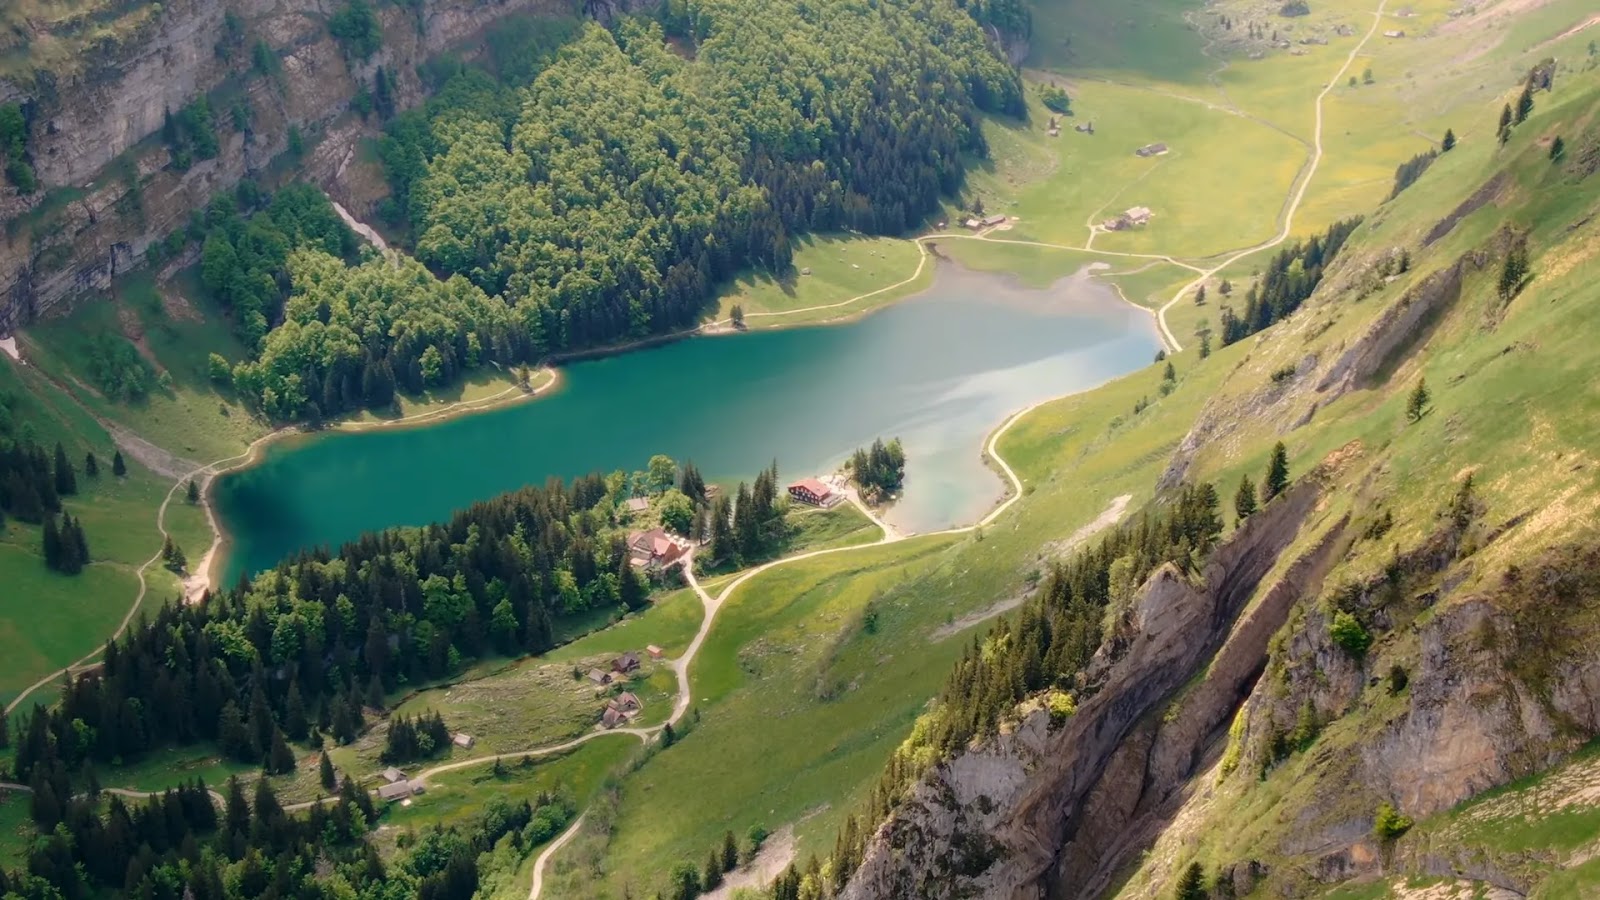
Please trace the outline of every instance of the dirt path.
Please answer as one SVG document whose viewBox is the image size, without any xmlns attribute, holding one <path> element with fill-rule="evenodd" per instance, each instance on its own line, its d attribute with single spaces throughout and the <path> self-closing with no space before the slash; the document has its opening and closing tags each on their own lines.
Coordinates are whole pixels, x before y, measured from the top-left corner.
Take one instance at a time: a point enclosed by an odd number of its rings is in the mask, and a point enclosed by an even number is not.
<svg viewBox="0 0 1600 900">
<path fill-rule="evenodd" d="M 1081 527 L 1065 540 L 1056 545 L 1050 552 L 1057 555 L 1069 552 L 1102 530 L 1120 520 L 1132 499 L 1132 494 L 1125 494 L 1113 499 L 1106 509 L 1095 519 Z M 1019 607 L 1026 599 L 1026 594 L 1019 595 L 996 603 L 985 609 L 971 613 L 937 629 L 929 635 L 928 643 L 936 643 L 968 629 Z"/>
<path fill-rule="evenodd" d="M 215 476 L 247 464 L 270 442 L 300 431 L 297 427 L 279 429 L 256 440 L 242 453 L 204 465 L 171 454 L 120 426 L 96 417 L 120 448 L 157 475 L 175 479 L 157 510 L 156 525 L 163 544 L 169 533 L 166 523 L 167 511 L 177 493 L 191 480 L 200 480 L 208 486 Z M 461 402 L 408 417 L 376 423 L 346 423 L 335 430 L 362 431 L 416 424 L 475 410 L 498 403 L 511 393 L 521 391 L 520 387 L 513 387 L 486 398 Z M 203 568 L 197 568 L 184 582 L 185 599 L 201 596 L 211 585 L 210 570 L 223 538 L 209 491 L 204 491 L 202 500 L 213 535 L 213 542 L 202 558 Z M 69 665 L 43 676 L 5 706 L 3 713 L 10 716 L 29 696 L 67 673 L 81 671 L 101 654 L 103 645 Z M 147 572 L 162 559 L 159 548 L 155 554 L 136 569 L 139 588 L 125 615 L 107 640 L 116 640 L 125 632 L 150 590 Z M 560 381 L 551 369 L 551 381 L 528 393 L 531 398 L 552 388 Z M 77 400 L 69 390 L 66 396 Z"/>
<path fill-rule="evenodd" d="M 1315 117 L 1313 151 L 1296 183 L 1284 212 L 1281 228 L 1275 237 L 1263 243 L 1236 252 L 1208 270 L 1203 271 L 1196 279 L 1183 287 L 1158 312 L 1158 321 L 1162 333 L 1176 350 L 1182 349 L 1166 320 L 1168 311 L 1211 277 L 1249 255 L 1280 245 L 1286 241 L 1292 232 L 1294 218 L 1301 206 L 1325 154 L 1324 142 L 1325 100 L 1381 27 L 1387 0 L 1381 0 L 1372 14 L 1373 22 L 1369 30 L 1350 52 L 1316 98 L 1314 105 Z"/>
<path fill-rule="evenodd" d="M 745 313 L 743 318 L 747 320 L 765 318 L 778 318 L 806 313 L 839 309 L 910 284 L 920 277 L 929 257 L 921 239 L 915 241 L 919 254 L 917 266 L 911 275 L 899 282 L 835 303 L 775 312 Z M 731 319 L 714 320 L 701 327 L 702 332 L 709 334 L 725 333 L 734 330 Z"/>
<path fill-rule="evenodd" d="M 759 852 L 751 862 L 725 875 L 722 884 L 717 889 L 700 895 L 701 900 L 731 900 L 735 891 L 742 889 L 760 890 L 772 883 L 796 857 L 797 842 L 793 826 L 785 826 L 764 841 Z"/>
</svg>

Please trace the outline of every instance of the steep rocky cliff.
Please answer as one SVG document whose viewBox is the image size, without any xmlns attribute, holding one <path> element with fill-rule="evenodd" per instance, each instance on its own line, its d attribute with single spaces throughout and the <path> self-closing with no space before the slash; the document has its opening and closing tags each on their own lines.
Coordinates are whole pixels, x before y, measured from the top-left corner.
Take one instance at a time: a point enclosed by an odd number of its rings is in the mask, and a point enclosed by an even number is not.
<svg viewBox="0 0 1600 900">
<path fill-rule="evenodd" d="M 383 68 L 395 79 L 395 104 L 406 108 L 422 99 L 417 66 L 436 54 L 455 48 L 470 56 L 474 38 L 495 21 L 512 14 L 572 14 L 578 11 L 562 0 L 429 0 L 413 5 L 374 5 L 383 29 L 381 46 L 368 60 L 353 60 L 328 32 L 328 19 L 345 6 L 341 0 L 174 0 L 163 5 L 125 44 L 109 46 L 104 57 L 61 78 L 42 73 L 33 86 L 3 85 L 0 94 L 24 105 L 30 122 L 28 149 L 41 185 L 26 195 L 8 184 L 0 187 L 0 219 L 7 225 L 0 246 L 0 334 L 67 298 L 107 288 L 112 278 L 142 264 L 148 246 L 181 226 L 216 193 L 248 177 L 261 178 L 275 162 L 337 191 L 336 178 L 372 129 L 348 111 L 351 99 Z M 216 156 L 179 172 L 161 135 L 166 118 L 204 95 L 211 99 L 220 146 Z M 291 127 L 314 149 L 299 161 L 285 158 Z M 632 7 L 612 2 L 591 11 L 608 16 Z M 235 107 L 245 110 L 245 122 L 235 122 L 230 114 Z"/>
<path fill-rule="evenodd" d="M 1316 513 L 1328 472 L 1306 478 L 1242 527 L 1212 558 L 1199 584 L 1192 584 L 1170 565 L 1158 570 L 1144 586 L 1086 672 L 1086 697 L 1075 714 L 1053 726 L 1049 710 L 1028 711 L 1009 732 L 937 766 L 916 786 L 902 808 L 871 840 L 864 862 L 841 896 L 850 900 L 877 898 L 1042 897 L 1074 894 L 1051 889 L 1057 879 L 1092 880 L 1093 866 L 1081 874 L 1073 861 L 1084 855 L 1107 861 L 1128 817 L 1143 800 L 1155 806 L 1194 769 L 1205 739 L 1217 730 L 1261 671 L 1266 642 L 1284 618 L 1286 605 L 1318 581 L 1326 553 L 1343 529 L 1343 522 L 1317 526 L 1328 530 L 1242 620 L 1241 616 L 1264 578 Z M 1160 713 L 1178 690 L 1215 658 L 1192 714 L 1163 724 Z"/>
</svg>

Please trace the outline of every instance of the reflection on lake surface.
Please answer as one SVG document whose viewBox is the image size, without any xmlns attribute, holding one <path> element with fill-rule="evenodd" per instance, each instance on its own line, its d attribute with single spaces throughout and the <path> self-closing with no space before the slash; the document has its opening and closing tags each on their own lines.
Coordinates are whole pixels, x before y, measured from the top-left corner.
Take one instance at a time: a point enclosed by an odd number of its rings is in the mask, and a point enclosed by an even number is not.
<svg viewBox="0 0 1600 900">
<path fill-rule="evenodd" d="M 832 471 L 853 449 L 880 437 L 901 437 L 908 455 L 906 493 L 888 517 L 903 530 L 920 532 L 974 522 L 1003 494 L 1003 484 L 981 461 L 982 442 L 1010 413 L 1041 400 L 1082 390 L 1149 364 L 1160 344 L 1152 317 L 1123 303 L 1108 286 L 1075 275 L 1045 290 L 1024 289 L 1009 278 L 975 273 L 944 262 L 930 288 L 918 297 L 853 323 L 698 339 L 563 367 L 561 388 L 535 401 L 420 428 L 318 436 L 271 446 L 258 465 L 220 479 L 215 493 L 223 523 L 234 540 L 226 578 L 267 567 L 303 547 L 338 544 L 371 529 L 433 522 L 470 503 L 524 485 L 600 471 L 640 469 L 657 452 L 694 460 L 709 481 L 745 480 L 776 458 L 783 480 Z"/>
</svg>

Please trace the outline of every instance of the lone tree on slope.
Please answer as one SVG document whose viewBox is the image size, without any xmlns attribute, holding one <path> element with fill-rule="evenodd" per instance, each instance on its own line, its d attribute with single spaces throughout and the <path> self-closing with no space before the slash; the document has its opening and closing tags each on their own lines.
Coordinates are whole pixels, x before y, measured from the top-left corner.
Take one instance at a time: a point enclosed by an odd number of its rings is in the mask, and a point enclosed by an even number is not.
<svg viewBox="0 0 1600 900">
<path fill-rule="evenodd" d="M 1452 129 L 1447 129 L 1442 141 L 1441 147 L 1443 152 L 1449 152 L 1454 149 L 1457 143 L 1457 139 Z"/>
<path fill-rule="evenodd" d="M 1280 441 L 1274 446 L 1265 479 L 1262 484 L 1260 492 L 1263 505 L 1267 504 L 1287 488 L 1289 480 L 1286 446 Z"/>
<path fill-rule="evenodd" d="M 1197 861 L 1191 863 L 1184 871 L 1179 881 L 1174 894 L 1175 900 L 1204 900 L 1209 896 L 1204 884 L 1204 871 L 1202 865 Z"/>
<path fill-rule="evenodd" d="M 1241 524 L 1257 511 L 1255 486 L 1247 474 L 1242 476 L 1234 501 L 1236 516 L 1236 525 Z"/>
<path fill-rule="evenodd" d="M 1406 413 L 1408 420 L 1412 423 L 1418 422 L 1426 413 L 1431 397 L 1424 378 L 1420 378 L 1416 386 L 1410 394 L 1407 404 Z"/>
</svg>

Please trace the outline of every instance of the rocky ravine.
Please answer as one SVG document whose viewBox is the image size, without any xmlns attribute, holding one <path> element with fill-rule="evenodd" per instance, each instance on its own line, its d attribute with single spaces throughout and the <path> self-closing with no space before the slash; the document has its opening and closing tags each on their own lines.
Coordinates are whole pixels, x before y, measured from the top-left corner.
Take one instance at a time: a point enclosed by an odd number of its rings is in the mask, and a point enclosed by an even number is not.
<svg viewBox="0 0 1600 900">
<path fill-rule="evenodd" d="M 842 895 L 847 900 L 903 898 L 1037 898 L 1073 895 L 1074 890 L 1050 884 L 1063 876 L 1090 878 L 1071 862 L 1084 852 L 1105 859 L 1107 835 L 1091 833 L 1108 824 L 1121 825 L 1147 792 L 1154 806 L 1196 767 L 1200 745 L 1225 721 L 1260 671 L 1266 641 L 1284 615 L 1282 598 L 1270 608 L 1263 604 L 1237 627 L 1237 639 L 1253 651 L 1229 654 L 1227 665 L 1212 667 L 1217 686 L 1200 715 L 1181 719 L 1163 734 L 1152 734 L 1146 721 L 1222 649 L 1259 584 L 1317 509 L 1323 489 L 1321 478 L 1309 476 L 1251 520 L 1214 554 L 1200 585 L 1190 583 L 1174 566 L 1163 567 L 1152 576 L 1086 673 L 1093 693 L 1064 724 L 1052 729 L 1047 710 L 1031 712 L 1010 731 L 935 768 L 924 777 L 901 808 L 873 837 L 864 861 Z M 1315 581 L 1342 522 L 1285 576 L 1284 599 L 1300 596 L 1296 579 Z"/>
</svg>

